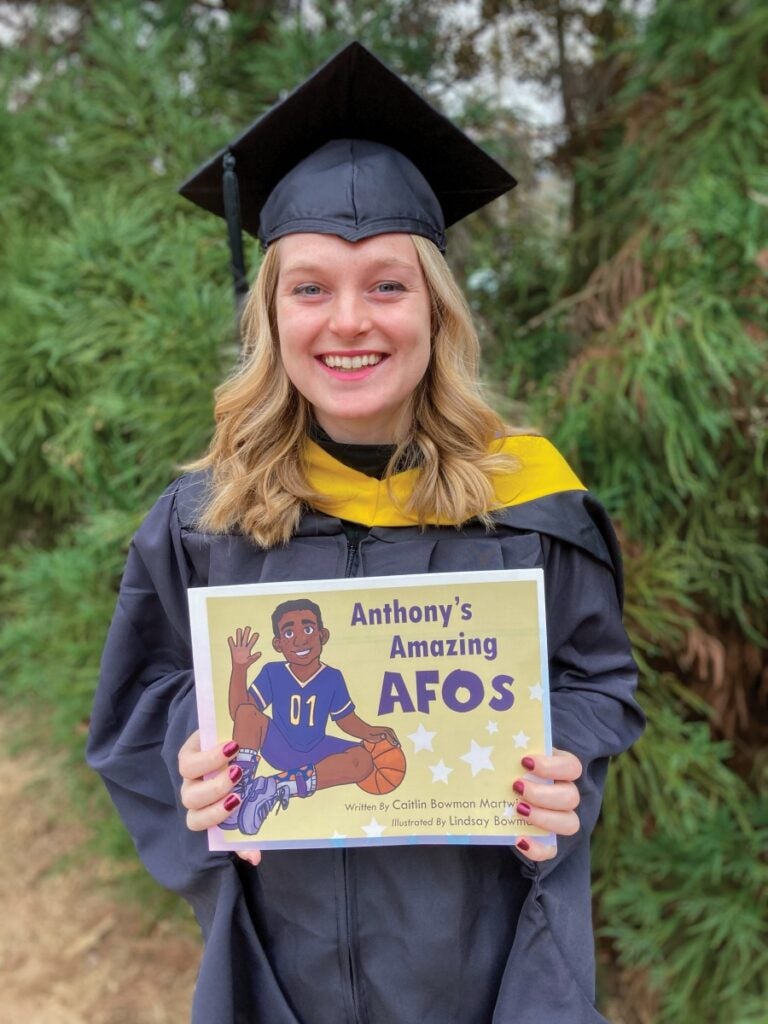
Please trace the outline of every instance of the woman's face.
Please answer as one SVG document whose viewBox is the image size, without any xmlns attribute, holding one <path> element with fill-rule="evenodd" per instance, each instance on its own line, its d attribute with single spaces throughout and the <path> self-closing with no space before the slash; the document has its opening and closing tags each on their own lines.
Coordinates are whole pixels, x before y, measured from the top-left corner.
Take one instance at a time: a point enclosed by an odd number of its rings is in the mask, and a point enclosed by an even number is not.
<svg viewBox="0 0 768 1024">
<path fill-rule="evenodd" d="M 291 382 L 312 406 L 318 424 L 336 441 L 356 443 L 390 443 L 406 425 L 410 397 L 427 370 L 431 348 L 431 301 L 414 245 L 407 234 L 385 234 L 352 243 L 331 235 L 294 233 L 278 241 L 280 265 L 276 298 L 276 315 L 282 361 Z"/>
</svg>

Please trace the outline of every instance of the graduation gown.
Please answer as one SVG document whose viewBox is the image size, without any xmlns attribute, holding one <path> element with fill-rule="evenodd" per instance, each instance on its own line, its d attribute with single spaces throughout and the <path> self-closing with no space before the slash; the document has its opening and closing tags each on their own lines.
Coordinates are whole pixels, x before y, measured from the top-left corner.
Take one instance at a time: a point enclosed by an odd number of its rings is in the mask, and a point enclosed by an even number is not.
<svg viewBox="0 0 768 1024">
<path fill-rule="evenodd" d="M 408 473 L 399 474 L 391 486 L 345 467 L 310 441 L 310 483 L 326 497 L 304 515 L 290 544 L 263 550 L 241 535 L 205 535 L 195 525 L 207 482 L 204 473 L 182 477 L 161 496 L 133 540 L 102 664 L 88 747 L 88 761 L 102 776 L 145 864 L 159 882 L 189 899 L 206 939 L 192 1013 L 193 1024 L 523 1024 L 596 1024 L 605 1020 L 594 1007 L 594 962 L 590 904 L 589 837 L 598 816 L 608 759 L 626 749 L 642 732 L 643 717 L 634 699 L 636 670 L 621 620 L 621 567 L 615 537 L 603 508 L 585 490 L 553 447 L 542 438 L 518 437 L 503 441 L 521 468 L 498 483 L 494 530 L 473 521 L 461 526 L 409 524 L 396 500 L 409 490 Z M 197 725 L 186 591 L 195 586 L 542 566 L 545 573 L 553 745 L 576 753 L 583 763 L 579 834 L 559 840 L 555 859 L 536 866 L 509 847 L 434 846 L 268 851 L 255 869 L 232 854 L 208 852 L 206 834 L 188 831 L 179 797 L 178 750 Z M 348 540 L 341 519 L 370 526 L 358 544 Z"/>
</svg>

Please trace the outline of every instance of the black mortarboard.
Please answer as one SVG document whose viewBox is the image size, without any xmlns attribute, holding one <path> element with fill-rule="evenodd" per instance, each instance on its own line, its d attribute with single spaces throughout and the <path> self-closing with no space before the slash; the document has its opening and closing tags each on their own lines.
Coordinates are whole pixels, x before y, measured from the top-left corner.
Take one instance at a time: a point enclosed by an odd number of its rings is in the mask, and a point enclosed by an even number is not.
<svg viewBox="0 0 768 1024">
<path fill-rule="evenodd" d="M 237 291 L 246 290 L 239 226 L 267 245 L 286 234 L 308 232 L 335 234 L 352 241 L 378 234 L 400 231 L 423 235 L 445 249 L 444 229 L 512 188 L 517 183 L 511 175 L 358 42 L 346 46 L 181 185 L 180 193 L 201 207 L 227 219 Z"/>
</svg>

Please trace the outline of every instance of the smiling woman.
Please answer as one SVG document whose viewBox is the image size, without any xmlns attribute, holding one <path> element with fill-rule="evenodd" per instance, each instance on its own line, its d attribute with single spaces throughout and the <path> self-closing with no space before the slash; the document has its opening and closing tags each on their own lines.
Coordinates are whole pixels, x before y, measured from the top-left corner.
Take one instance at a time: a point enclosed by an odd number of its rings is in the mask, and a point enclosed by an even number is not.
<svg viewBox="0 0 768 1024">
<path fill-rule="evenodd" d="M 102 773 L 150 871 L 194 905 L 206 940 L 193 1013 L 194 1024 L 268 1021 L 274 1024 L 505 1024 L 512 1020 L 558 1024 L 596 1024 L 589 877 L 589 837 L 598 815 L 608 758 L 627 748 L 643 727 L 634 698 L 636 671 L 621 622 L 621 560 L 608 518 L 553 447 L 540 437 L 512 435 L 483 399 L 478 377 L 479 345 L 467 306 L 444 260 L 445 228 L 514 186 L 514 179 L 359 45 L 351 44 L 187 182 L 182 194 L 228 219 L 236 264 L 235 212 L 267 249 L 243 312 L 243 364 L 217 392 L 215 433 L 208 453 L 161 497 L 134 539 L 105 653 L 89 743 L 89 761 Z M 320 660 L 328 635 L 318 607 L 302 599 L 275 608 L 272 646 L 283 658 L 256 668 L 258 635 L 240 626 L 229 639 L 231 739 L 201 750 L 197 724 L 186 589 L 210 585 L 537 567 L 544 570 L 553 739 L 562 749 L 528 751 L 508 786 L 519 815 L 560 837 L 557 847 L 523 837 L 514 844 L 328 848 L 225 855 L 208 851 L 203 830 L 216 826 L 254 835 L 273 811 L 337 785 L 369 780 L 378 743 L 398 751 L 393 730 L 358 718 L 341 673 Z M 470 684 L 471 700 L 512 703 L 511 676 L 490 671 L 489 687 L 458 664 L 442 683 L 446 702 Z M 419 711 L 435 697 L 424 679 Z M 481 642 L 458 632 L 457 647 Z M 325 734 L 329 721 L 345 735 Z"/>
<path fill-rule="evenodd" d="M 307 441 L 319 426 L 336 444 L 391 444 L 380 468 L 420 469 L 402 503 L 407 522 L 463 522 L 475 515 L 484 520 L 494 500 L 492 476 L 507 473 L 517 465 L 517 455 L 503 450 L 504 423 L 483 400 L 479 378 L 480 344 L 465 300 L 436 245 L 420 235 L 386 234 L 351 243 L 332 234 L 300 234 L 284 236 L 269 246 L 245 306 L 241 323 L 246 356 L 241 367 L 217 392 L 216 412 L 217 428 L 209 454 L 192 468 L 211 470 L 214 483 L 200 518 L 201 525 L 216 532 L 240 529 L 268 546 L 291 539 L 305 506 L 316 506 L 320 499 L 306 471 Z M 353 358 L 362 338 L 369 338 L 375 368 L 360 373 L 330 368 L 326 362 Z M 345 327 L 336 312 L 339 302 L 358 311 L 357 322 Z M 307 263 L 307 251 L 315 252 L 315 261 Z"/>
</svg>

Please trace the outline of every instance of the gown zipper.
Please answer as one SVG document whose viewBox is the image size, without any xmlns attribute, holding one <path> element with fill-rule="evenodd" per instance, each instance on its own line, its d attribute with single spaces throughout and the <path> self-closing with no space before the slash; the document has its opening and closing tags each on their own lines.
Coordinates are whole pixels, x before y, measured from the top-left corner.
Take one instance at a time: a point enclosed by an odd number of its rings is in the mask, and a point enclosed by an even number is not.
<svg viewBox="0 0 768 1024">
<path fill-rule="evenodd" d="M 350 882 L 349 859 L 349 850 L 344 847 L 341 851 L 341 868 L 344 904 L 343 926 L 345 931 L 347 960 L 346 967 L 351 1005 L 355 1024 L 363 1024 L 364 1019 L 361 1012 L 359 986 L 353 954 L 352 943 L 353 926 L 352 915 L 353 903 Z M 347 551 L 344 575 L 346 579 L 357 576 L 360 562 L 360 545 L 369 532 L 368 528 L 360 524 L 348 522 L 342 522 L 347 544 Z"/>
<path fill-rule="evenodd" d="M 361 1012 L 359 986 L 355 964 L 353 956 L 352 943 L 353 926 L 352 917 L 352 899 L 350 889 L 349 860 L 349 851 L 346 847 L 341 850 L 342 858 L 342 867 L 344 891 L 346 936 L 347 940 L 347 966 L 350 996 L 354 1017 L 355 1024 L 363 1024 L 364 1019 Z"/>
<path fill-rule="evenodd" d="M 346 536 L 347 546 L 347 555 L 344 575 L 346 579 L 357 575 L 359 566 L 359 551 L 360 545 L 369 532 L 369 528 L 363 525 L 346 521 L 342 521 L 342 527 Z"/>
<path fill-rule="evenodd" d="M 348 535 L 347 542 L 347 554 L 345 570 L 345 577 L 348 578 L 355 576 L 359 558 L 359 542 L 350 540 Z"/>
</svg>

